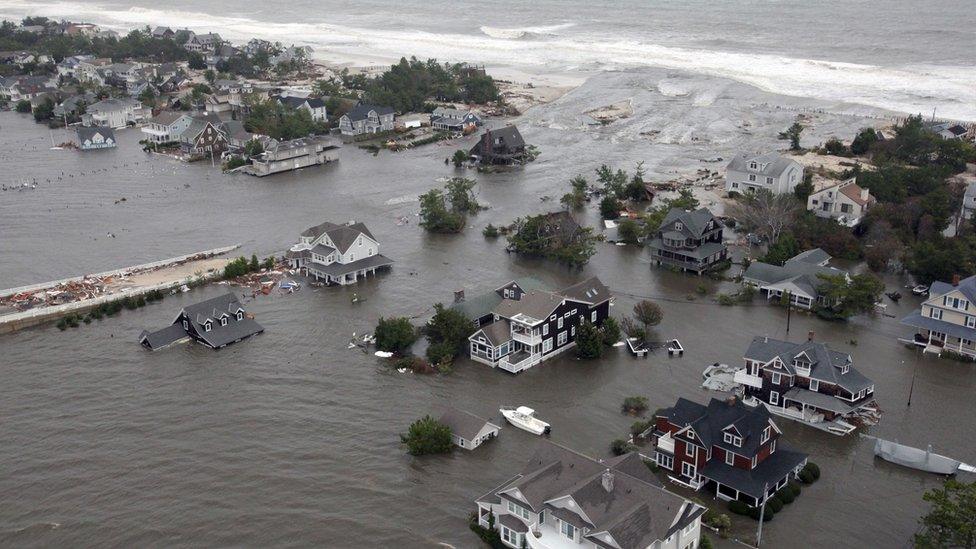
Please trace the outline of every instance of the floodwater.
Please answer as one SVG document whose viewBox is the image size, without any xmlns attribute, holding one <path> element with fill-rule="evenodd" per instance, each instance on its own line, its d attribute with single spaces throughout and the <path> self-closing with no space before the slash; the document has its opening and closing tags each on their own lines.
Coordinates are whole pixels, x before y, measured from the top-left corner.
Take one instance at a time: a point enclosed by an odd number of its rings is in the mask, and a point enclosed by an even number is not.
<svg viewBox="0 0 976 549">
<path fill-rule="evenodd" d="M 754 103 L 779 102 L 777 108 L 741 108 L 743 86 L 727 83 L 712 106 L 693 107 L 694 95 L 661 95 L 651 82 L 682 77 L 673 73 L 608 74 L 601 87 L 592 82 L 554 104 L 531 111 L 519 123 L 527 141 L 540 147 L 543 156 L 522 171 L 474 177 L 480 199 L 490 204 L 460 236 L 428 236 L 416 224 L 417 195 L 457 172 L 443 163 L 452 145 L 377 156 L 346 146 L 337 165 L 264 179 L 222 175 L 205 164 L 187 165 L 138 151 L 136 130 L 123 131 L 120 149 L 89 154 L 50 150 L 48 131 L 13 112 L 0 114 L 0 152 L 7 185 L 37 178 L 37 189 L 0 192 L 0 286 L 8 287 L 123 266 L 234 243 L 261 255 L 283 250 L 307 227 L 325 221 L 364 221 L 396 264 L 392 271 L 353 287 L 266 296 L 246 303 L 267 332 L 218 352 L 187 344 L 150 354 L 135 342 L 140 330 L 167 325 L 181 306 L 216 295 L 227 287 L 211 286 L 63 333 L 49 325 L 0 337 L 3 382 L 0 396 L 0 544 L 15 546 L 323 546 L 476 547 L 480 543 L 466 527 L 473 499 L 505 480 L 529 457 L 535 441 L 528 434 L 506 427 L 499 438 L 476 452 L 420 459 L 407 456 L 397 437 L 414 419 L 449 403 L 500 422 L 499 405 L 529 405 L 553 425 L 553 440 L 594 456 L 607 456 L 609 441 L 623 435 L 633 420 L 618 411 L 625 396 L 645 395 L 653 411 L 684 397 L 704 402 L 712 396 L 699 387 L 703 367 L 714 362 L 737 363 L 754 334 L 799 340 L 814 330 L 817 339 L 854 354 L 856 366 L 873 380 L 884 417 L 869 433 L 976 462 L 972 427 L 976 370 L 969 365 L 920 357 L 895 341 L 907 331 L 893 318 L 859 318 L 849 324 L 833 324 L 795 313 L 787 335 L 784 310 L 766 306 L 721 307 L 695 291 L 701 283 L 711 297 L 724 286 L 712 281 L 650 268 L 644 251 L 601 244 L 589 265 L 579 270 L 507 255 L 502 242 L 483 239 L 482 226 L 557 207 L 539 197 L 562 195 L 570 177 L 609 161 L 626 168 L 641 159 L 656 176 L 720 165 L 700 163 L 750 143 L 756 148 L 776 146 L 775 132 L 791 121 L 796 101 L 752 91 Z M 351 334 L 370 331 L 380 316 L 405 315 L 423 319 L 435 301 L 449 301 L 460 287 L 470 295 L 530 273 L 557 288 L 596 274 L 618 295 L 613 314 L 626 315 L 639 295 L 659 301 L 666 310 L 659 337 L 678 337 L 688 350 L 682 358 L 633 359 L 617 348 L 601 361 L 583 363 L 566 355 L 514 377 L 462 359 L 450 375 L 399 374 L 375 357 L 345 348 Z M 926 507 L 920 496 L 940 479 L 874 460 L 871 440 L 833 436 L 780 419 L 786 440 L 820 464 L 824 477 L 764 528 L 766 547 L 905 547 Z M 637 112 L 654 113 L 664 134 L 680 123 L 702 140 L 640 139 L 627 123 L 582 129 L 571 119 L 600 96 L 610 99 L 631 85 Z M 827 116 L 810 133 L 853 130 L 865 121 Z M 750 133 L 710 141 L 710 129 L 747 118 Z M 908 295 L 888 311 L 899 318 L 919 303 Z M 581 219 L 597 224 L 593 207 Z M 368 300 L 352 305 L 354 291 Z M 916 372 L 911 407 L 906 401 Z"/>
</svg>

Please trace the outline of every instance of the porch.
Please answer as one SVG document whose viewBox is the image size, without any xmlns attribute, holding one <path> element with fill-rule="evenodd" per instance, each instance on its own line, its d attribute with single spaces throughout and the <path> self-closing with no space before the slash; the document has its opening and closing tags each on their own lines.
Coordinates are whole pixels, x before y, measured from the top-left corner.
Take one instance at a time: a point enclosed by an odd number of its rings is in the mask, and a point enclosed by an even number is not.
<svg viewBox="0 0 976 549">
<path fill-rule="evenodd" d="M 526 537 L 528 547 L 534 549 L 578 549 L 582 546 L 559 531 L 556 526 L 545 523 L 532 527 Z"/>
<path fill-rule="evenodd" d="M 498 367 L 511 373 L 518 373 L 535 365 L 541 361 L 541 353 L 533 353 L 523 349 L 512 353 L 501 358 L 498 362 Z"/>
</svg>

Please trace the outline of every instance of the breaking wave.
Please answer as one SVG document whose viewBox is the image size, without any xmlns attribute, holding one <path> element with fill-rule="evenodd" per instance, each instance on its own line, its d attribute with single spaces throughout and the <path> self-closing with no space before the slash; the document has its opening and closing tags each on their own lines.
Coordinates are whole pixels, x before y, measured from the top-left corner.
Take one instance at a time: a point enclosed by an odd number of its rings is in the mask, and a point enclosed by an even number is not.
<svg viewBox="0 0 976 549">
<path fill-rule="evenodd" d="M 576 24 L 574 23 L 567 23 L 558 25 L 516 28 L 501 28 L 486 26 L 481 26 L 479 30 L 484 34 L 492 38 L 513 40 L 518 39 L 557 36 L 559 31 L 572 27 Z"/>
</svg>

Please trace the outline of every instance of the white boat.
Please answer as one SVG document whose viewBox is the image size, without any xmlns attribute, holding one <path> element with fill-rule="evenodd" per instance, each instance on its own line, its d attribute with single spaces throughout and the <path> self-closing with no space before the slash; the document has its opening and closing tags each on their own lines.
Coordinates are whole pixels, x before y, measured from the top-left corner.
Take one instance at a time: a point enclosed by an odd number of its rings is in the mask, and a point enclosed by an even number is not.
<svg viewBox="0 0 976 549">
<path fill-rule="evenodd" d="M 924 285 L 919 284 L 912 288 L 913 294 L 919 296 L 926 296 L 929 292 L 929 287 Z"/>
<path fill-rule="evenodd" d="M 943 475 L 955 475 L 960 469 L 968 471 L 972 468 L 959 461 L 948 457 L 933 453 L 931 444 L 924 450 L 877 438 L 874 450 L 875 455 L 887 461 L 906 467 Z"/>
<path fill-rule="evenodd" d="M 520 406 L 514 409 L 506 407 L 501 408 L 500 411 L 507 421 L 513 425 L 536 435 L 548 434 L 550 430 L 549 424 L 535 417 L 535 411 L 528 407 L 524 406 Z"/>
</svg>

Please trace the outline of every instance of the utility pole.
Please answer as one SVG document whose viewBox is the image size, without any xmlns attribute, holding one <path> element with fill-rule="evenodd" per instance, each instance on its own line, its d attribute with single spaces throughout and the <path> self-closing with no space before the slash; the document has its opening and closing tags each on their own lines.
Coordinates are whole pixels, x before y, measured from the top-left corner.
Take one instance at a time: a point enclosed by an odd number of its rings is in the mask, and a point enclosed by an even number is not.
<svg viewBox="0 0 976 549">
<path fill-rule="evenodd" d="M 762 537 L 762 530 L 764 518 L 765 505 L 766 505 L 768 489 L 768 483 L 764 483 L 763 488 L 762 506 L 761 508 L 757 536 L 757 541 L 756 545 L 757 549 L 760 546 Z"/>
<path fill-rule="evenodd" d="M 913 374 L 910 386 L 910 392 L 908 397 L 907 406 L 909 407 L 911 406 L 911 402 L 917 371 L 918 357 L 916 354 L 916 358 L 914 362 L 913 369 Z"/>
<path fill-rule="evenodd" d="M 786 331 L 788 335 L 790 328 L 791 313 L 792 307 L 791 305 L 792 301 L 792 296 L 791 292 L 787 292 L 786 297 L 787 295 L 787 320 Z"/>
</svg>

